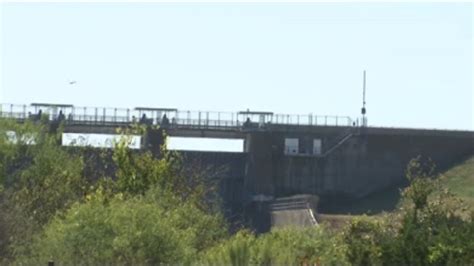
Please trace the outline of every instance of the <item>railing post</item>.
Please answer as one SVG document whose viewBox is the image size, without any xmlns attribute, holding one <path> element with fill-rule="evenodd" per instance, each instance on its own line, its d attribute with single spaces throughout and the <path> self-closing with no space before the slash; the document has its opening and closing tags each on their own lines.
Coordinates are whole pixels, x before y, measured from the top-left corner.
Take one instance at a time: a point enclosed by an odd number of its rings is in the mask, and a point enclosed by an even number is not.
<svg viewBox="0 0 474 266">
<path fill-rule="evenodd" d="M 113 118 L 114 124 L 116 122 L 117 118 L 117 108 L 114 108 L 114 120 Z"/>
<path fill-rule="evenodd" d="M 105 123 L 106 121 L 106 108 L 103 108 L 103 113 L 102 122 Z"/>
<path fill-rule="evenodd" d="M 338 126 L 338 116 L 336 116 L 336 126 Z"/>
<path fill-rule="evenodd" d="M 127 122 L 130 122 L 130 111 L 127 107 Z"/>
<path fill-rule="evenodd" d="M 98 120 L 98 109 L 99 108 L 95 107 L 95 116 L 94 121 L 95 119 L 94 123 L 97 124 Z"/>
<path fill-rule="evenodd" d="M 325 126 L 327 126 L 327 116 L 325 116 Z"/>
<path fill-rule="evenodd" d="M 218 121 L 217 126 L 220 126 L 221 125 L 220 120 L 220 112 L 218 112 Z"/>
<path fill-rule="evenodd" d="M 83 114 L 83 121 L 84 121 L 88 120 L 86 119 L 86 115 L 87 111 L 86 113 L 86 107 L 84 107 L 83 110 L 84 111 Z"/>
<path fill-rule="evenodd" d="M 198 114 L 198 125 L 200 128 L 201 124 L 201 111 L 199 111 Z"/>
<path fill-rule="evenodd" d="M 209 112 L 206 112 L 206 127 L 208 127 L 209 123 Z"/>
<path fill-rule="evenodd" d="M 23 119 L 26 119 L 26 105 L 23 105 Z"/>
</svg>

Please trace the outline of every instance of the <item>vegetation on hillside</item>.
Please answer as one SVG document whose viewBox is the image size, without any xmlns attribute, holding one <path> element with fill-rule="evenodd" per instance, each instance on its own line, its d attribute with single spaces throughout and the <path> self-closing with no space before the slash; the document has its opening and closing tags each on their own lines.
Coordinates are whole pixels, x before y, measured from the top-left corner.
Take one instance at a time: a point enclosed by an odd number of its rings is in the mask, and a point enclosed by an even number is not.
<svg viewBox="0 0 474 266">
<path fill-rule="evenodd" d="M 0 264 L 40 265 L 52 261 L 59 265 L 137 265 L 178 264 L 221 265 L 406 265 L 457 265 L 474 264 L 474 213 L 459 199 L 442 186 L 445 179 L 436 175 L 430 162 L 417 157 L 407 166 L 407 175 L 410 185 L 401 193 L 404 203 L 398 210 L 376 217 L 358 217 L 337 229 L 331 229 L 324 225 L 307 229 L 291 228 L 281 229 L 257 236 L 247 228 L 231 234 L 217 204 L 213 185 L 200 174 L 182 170 L 180 157 L 163 149 L 159 159 L 146 152 L 133 152 L 128 149 L 128 132 L 123 132 L 123 138 L 116 144 L 111 156 L 113 160 L 113 173 L 109 176 L 106 171 L 98 171 L 92 179 L 84 175 L 90 174 L 85 162 L 89 161 L 81 150 L 60 146 L 58 133 L 50 133 L 47 124 L 27 122 L 23 124 L 0 119 Z M 460 197 L 469 197 L 471 190 L 462 190 L 462 184 L 454 179 L 447 182 Z M 472 177 L 472 168 L 463 167 L 446 176 Z"/>
<path fill-rule="evenodd" d="M 462 163 L 452 168 L 444 173 L 441 178 L 441 185 L 451 191 L 455 195 L 463 200 L 469 205 L 472 210 L 474 210 L 474 157 L 471 157 Z"/>
<path fill-rule="evenodd" d="M 400 185 L 387 188 L 387 189 L 375 192 L 363 198 L 357 200 L 353 200 L 334 203 L 326 204 L 324 211 L 336 215 L 331 215 L 336 218 L 342 215 L 358 215 L 362 214 L 375 215 L 383 214 L 385 212 L 390 212 L 395 211 L 400 204 L 403 204 L 400 191 L 404 185 L 400 183 Z M 461 199 L 474 211 L 474 157 L 471 157 L 453 167 L 440 175 L 440 189 L 447 189 L 452 192 L 455 196 Z"/>
</svg>

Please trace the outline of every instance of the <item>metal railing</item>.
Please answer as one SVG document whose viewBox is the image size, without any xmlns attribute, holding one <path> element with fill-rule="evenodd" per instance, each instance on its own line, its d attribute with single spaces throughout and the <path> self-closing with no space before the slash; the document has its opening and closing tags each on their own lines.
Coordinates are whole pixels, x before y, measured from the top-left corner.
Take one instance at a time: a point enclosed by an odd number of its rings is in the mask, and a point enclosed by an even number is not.
<svg viewBox="0 0 474 266">
<path fill-rule="evenodd" d="M 0 117 L 17 119 L 22 120 L 26 119 L 39 120 L 40 116 L 44 116 L 51 121 L 59 120 L 63 120 L 68 124 L 109 125 L 115 125 L 126 124 L 136 122 L 154 125 L 161 125 L 166 124 L 177 127 L 190 127 L 209 128 L 222 127 L 226 128 L 231 127 L 235 128 L 240 127 L 245 127 L 248 122 L 258 127 L 263 127 L 267 125 L 290 125 L 313 126 L 352 126 L 352 118 L 345 116 L 323 116 L 310 114 L 306 115 L 273 114 L 260 117 L 233 112 L 192 111 L 171 109 L 143 109 L 92 107 L 81 107 L 62 105 L 37 105 L 0 104 Z"/>
</svg>

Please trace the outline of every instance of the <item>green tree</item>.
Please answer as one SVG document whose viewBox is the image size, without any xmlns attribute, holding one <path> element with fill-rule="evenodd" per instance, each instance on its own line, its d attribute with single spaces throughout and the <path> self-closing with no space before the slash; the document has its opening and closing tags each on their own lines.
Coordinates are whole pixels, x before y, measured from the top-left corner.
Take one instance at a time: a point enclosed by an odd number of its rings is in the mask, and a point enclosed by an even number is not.
<svg viewBox="0 0 474 266">
<path fill-rule="evenodd" d="M 127 197 L 120 193 L 111 198 L 107 198 L 100 189 L 88 197 L 87 202 L 74 204 L 63 217 L 58 216 L 45 228 L 44 232 L 35 242 L 33 246 L 33 255 L 20 259 L 19 262 L 32 263 L 43 263 L 51 259 L 60 264 L 90 264 L 95 265 L 102 264 L 155 265 L 163 263 L 189 263 L 197 259 L 198 252 L 213 244 L 218 239 L 222 238 L 225 232 L 221 217 L 210 215 L 197 209 L 190 203 L 176 203 L 171 209 L 165 208 L 167 204 L 163 204 L 163 200 L 157 203 L 156 199 L 165 196 L 152 190 L 142 195 Z M 175 200 L 168 198 L 169 202 Z"/>
<path fill-rule="evenodd" d="M 8 120 L 0 120 L 0 165 L 2 188 L 0 194 L 0 199 L 2 222 L 0 231 L 5 232 L 3 240 L 0 244 L 2 257 L 10 258 L 16 253 L 28 252 L 28 246 L 32 236 L 40 231 L 43 225 L 47 223 L 56 213 L 65 210 L 73 203 L 81 199 L 85 192 L 85 185 L 82 175 L 83 165 L 81 157 L 73 154 L 66 149 L 60 146 L 61 129 L 56 133 L 51 133 L 48 126 L 43 123 L 35 124 L 29 121 L 22 124 Z"/>
<path fill-rule="evenodd" d="M 202 258 L 202 263 L 210 265 L 343 265 L 348 264 L 344 257 L 345 251 L 345 247 L 338 236 L 328 230 L 323 226 L 313 228 L 287 228 L 274 230 L 268 233 L 257 236 L 245 230 L 240 231 L 235 235 L 209 250 L 205 254 Z"/>
<path fill-rule="evenodd" d="M 353 221 L 344 231 L 344 241 L 347 246 L 347 258 L 353 264 L 361 265 L 376 264 L 401 265 L 469 265 L 474 263 L 474 233 L 473 214 L 468 212 L 466 207 L 448 191 L 440 188 L 434 166 L 431 161 L 417 157 L 409 163 L 406 172 L 411 185 L 402 192 L 403 204 L 399 210 L 382 218 L 362 221 L 358 220 Z"/>
<path fill-rule="evenodd" d="M 208 199 L 216 199 L 216 183 L 205 175 L 210 173 L 208 173 L 196 168 L 191 171 L 184 171 L 182 158 L 178 153 L 167 150 L 166 143 L 161 148 L 160 157 L 156 158 L 150 151 L 134 151 L 129 148 L 132 134 L 142 134 L 146 128 L 136 127 L 126 131 L 119 131 L 122 136 L 115 145 L 113 155 L 113 159 L 117 167 L 117 172 L 116 191 L 132 195 L 142 195 L 151 188 L 157 188 L 162 190 L 167 193 L 172 193 L 183 201 L 192 202 L 198 208 L 205 210 L 215 210 Z"/>
</svg>

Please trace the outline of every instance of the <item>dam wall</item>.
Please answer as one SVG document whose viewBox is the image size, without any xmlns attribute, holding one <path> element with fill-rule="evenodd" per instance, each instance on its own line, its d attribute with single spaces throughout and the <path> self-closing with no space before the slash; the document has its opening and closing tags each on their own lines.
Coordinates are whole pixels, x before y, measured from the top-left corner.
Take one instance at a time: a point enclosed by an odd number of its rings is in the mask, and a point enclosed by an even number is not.
<svg viewBox="0 0 474 266">
<path fill-rule="evenodd" d="M 425 158 L 431 158 L 438 170 L 443 170 L 474 154 L 474 132 L 411 130 L 406 129 L 354 128 L 337 129 L 318 132 L 305 132 L 297 134 L 290 134 L 276 132 L 266 133 L 260 133 L 248 136 L 249 154 L 249 159 L 247 163 L 249 171 L 245 177 L 246 189 L 254 194 L 261 194 L 276 197 L 281 197 L 299 194 L 310 194 L 317 195 L 323 198 L 335 196 L 353 198 L 359 198 L 376 191 L 395 185 L 402 184 L 406 181 L 404 172 L 409 161 L 418 156 Z M 285 138 L 295 138 L 299 140 L 299 152 L 294 154 L 285 154 Z M 310 154 L 313 139 L 321 139 L 323 150 L 331 150 L 326 154 Z M 343 142 L 336 142 L 346 136 Z"/>
</svg>

